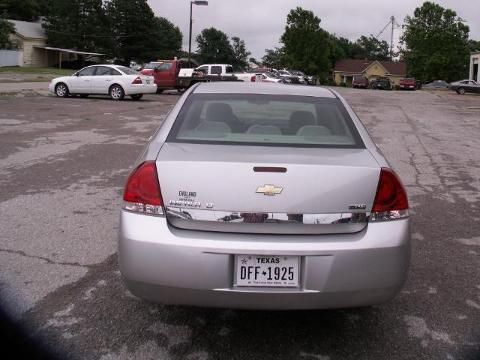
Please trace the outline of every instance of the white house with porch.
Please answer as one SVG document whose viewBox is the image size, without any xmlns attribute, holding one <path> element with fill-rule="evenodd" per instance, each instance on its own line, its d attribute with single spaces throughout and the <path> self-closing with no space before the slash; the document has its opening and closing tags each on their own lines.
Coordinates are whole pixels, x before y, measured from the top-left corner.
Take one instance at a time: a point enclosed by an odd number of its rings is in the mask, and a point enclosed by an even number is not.
<svg viewBox="0 0 480 360">
<path fill-rule="evenodd" d="M 480 83 L 480 74 L 479 70 L 480 58 L 480 51 L 476 52 L 473 52 L 470 57 L 469 76 L 469 80 L 474 80 L 478 83 Z"/>
<path fill-rule="evenodd" d="M 3 50 L 0 54 L 0 66 L 17 66 L 44 67 L 57 66 L 61 67 L 62 61 L 73 61 L 77 60 L 79 56 L 103 56 L 104 54 L 60 48 L 48 46 L 46 34 L 40 22 L 29 22 L 14 20 L 8 20 L 15 28 L 15 32 L 9 36 L 11 41 L 19 50 Z"/>
</svg>

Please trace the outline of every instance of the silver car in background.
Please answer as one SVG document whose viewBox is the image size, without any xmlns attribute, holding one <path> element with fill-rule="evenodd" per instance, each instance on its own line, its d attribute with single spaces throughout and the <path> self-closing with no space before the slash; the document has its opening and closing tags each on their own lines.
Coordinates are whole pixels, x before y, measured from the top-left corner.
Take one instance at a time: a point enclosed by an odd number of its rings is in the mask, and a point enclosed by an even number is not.
<svg viewBox="0 0 480 360">
<path fill-rule="evenodd" d="M 184 94 L 151 139 L 126 183 L 119 235 L 119 262 L 122 275 L 128 289 L 141 298 L 163 303 L 235 308 L 266 309 L 307 309 L 364 306 L 385 302 L 397 294 L 406 279 L 410 256 L 410 239 L 408 201 L 404 187 L 370 138 L 357 116 L 341 96 L 326 88 L 256 83 L 217 83 L 197 84 Z"/>
</svg>

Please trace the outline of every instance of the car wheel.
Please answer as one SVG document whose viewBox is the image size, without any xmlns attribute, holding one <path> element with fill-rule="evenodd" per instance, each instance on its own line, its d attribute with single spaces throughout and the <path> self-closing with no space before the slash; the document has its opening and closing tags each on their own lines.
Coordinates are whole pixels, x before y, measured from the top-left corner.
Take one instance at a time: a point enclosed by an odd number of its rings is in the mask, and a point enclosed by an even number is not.
<svg viewBox="0 0 480 360">
<path fill-rule="evenodd" d="M 459 88 L 457 91 L 458 94 L 463 95 L 467 92 L 466 91 L 464 88 Z"/>
<path fill-rule="evenodd" d="M 64 83 L 58 83 L 55 88 L 55 92 L 56 96 L 61 97 L 68 97 L 69 93 L 69 91 L 67 85 Z"/>
<path fill-rule="evenodd" d="M 114 100 L 119 101 L 123 99 L 125 94 L 123 88 L 119 85 L 115 84 L 111 86 L 109 92 L 110 97 Z"/>
<path fill-rule="evenodd" d="M 137 94 L 129 96 L 133 99 L 131 100 L 140 100 L 143 96 L 143 94 Z"/>
</svg>

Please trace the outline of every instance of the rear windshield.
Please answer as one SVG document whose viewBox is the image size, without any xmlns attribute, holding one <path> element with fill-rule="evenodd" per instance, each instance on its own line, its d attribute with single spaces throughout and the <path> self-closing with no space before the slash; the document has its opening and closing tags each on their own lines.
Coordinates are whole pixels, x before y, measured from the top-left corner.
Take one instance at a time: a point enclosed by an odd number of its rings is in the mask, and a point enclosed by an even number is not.
<svg viewBox="0 0 480 360">
<path fill-rule="evenodd" d="M 157 68 L 160 64 L 161 63 L 149 63 L 145 65 L 144 68 L 145 69 L 153 69 Z"/>
<path fill-rule="evenodd" d="M 117 66 L 117 69 L 121 70 L 124 74 L 130 75 L 134 75 L 138 74 L 138 71 L 128 68 L 124 66 Z"/>
<path fill-rule="evenodd" d="M 170 142 L 270 146 L 319 147 L 364 148 L 364 145 L 352 121 L 339 99 L 334 99 L 298 96 L 289 96 L 248 94 L 192 94 L 188 98 L 178 116 L 167 139 Z"/>
</svg>

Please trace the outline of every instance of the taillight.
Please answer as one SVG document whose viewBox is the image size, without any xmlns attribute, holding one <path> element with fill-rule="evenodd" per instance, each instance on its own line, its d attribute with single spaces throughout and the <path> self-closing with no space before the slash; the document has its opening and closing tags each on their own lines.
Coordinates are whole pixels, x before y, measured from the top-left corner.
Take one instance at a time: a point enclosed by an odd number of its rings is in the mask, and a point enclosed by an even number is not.
<svg viewBox="0 0 480 360">
<path fill-rule="evenodd" d="M 409 216 L 408 209 L 408 200 L 406 192 L 398 176 L 390 168 L 381 168 L 380 179 L 378 184 L 377 191 L 371 214 L 370 221 L 384 221 L 405 218 Z"/>
<path fill-rule="evenodd" d="M 128 178 L 123 197 L 124 203 L 123 208 L 129 211 L 154 215 L 163 215 L 163 201 L 158 180 L 156 165 L 154 161 L 145 161 L 136 168 Z"/>
<path fill-rule="evenodd" d="M 132 84 L 142 84 L 142 81 L 140 77 L 138 77 L 134 80 L 133 80 Z"/>
<path fill-rule="evenodd" d="M 255 75 L 251 77 L 251 82 L 255 82 L 256 80 L 256 75 Z"/>
</svg>

